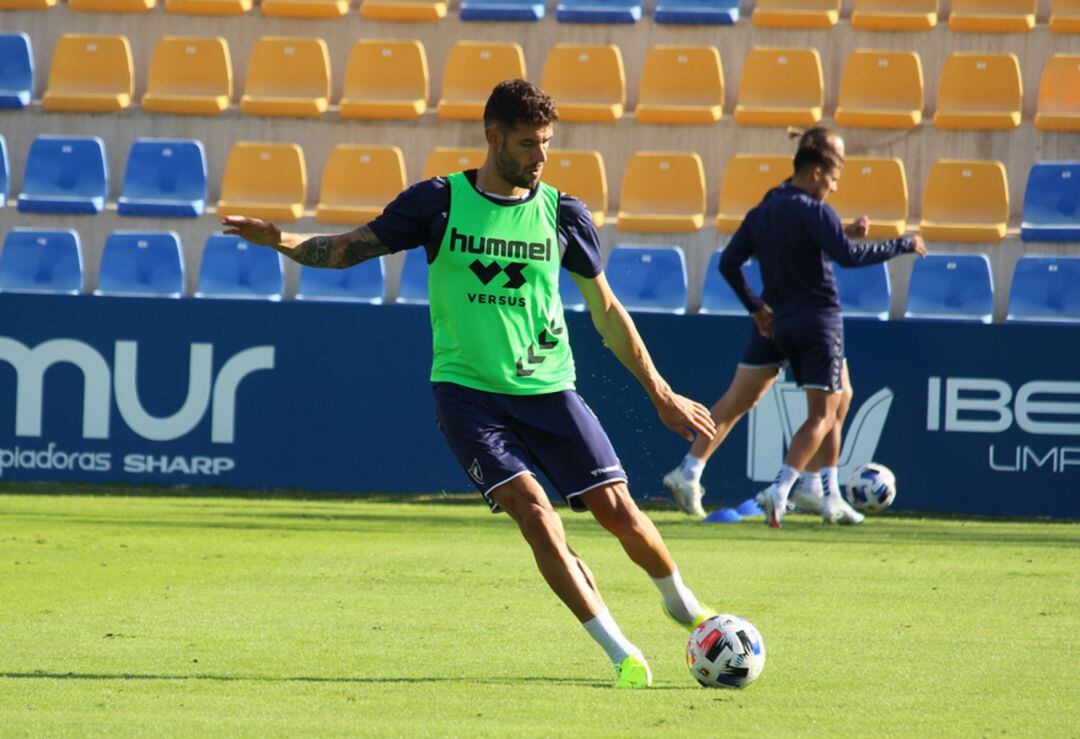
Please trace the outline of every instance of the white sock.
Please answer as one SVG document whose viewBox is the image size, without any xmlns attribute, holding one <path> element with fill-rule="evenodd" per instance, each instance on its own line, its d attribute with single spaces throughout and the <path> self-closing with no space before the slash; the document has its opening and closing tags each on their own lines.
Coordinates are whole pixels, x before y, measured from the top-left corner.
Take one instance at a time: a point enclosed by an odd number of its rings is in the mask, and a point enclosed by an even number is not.
<svg viewBox="0 0 1080 739">
<path fill-rule="evenodd" d="M 819 494 L 823 492 L 823 485 L 821 477 L 818 471 L 805 470 L 799 477 L 798 484 L 798 488 L 815 494 Z"/>
<path fill-rule="evenodd" d="M 705 461 L 691 455 L 687 454 L 680 464 L 679 469 L 684 478 L 689 481 L 695 483 L 699 483 L 705 466 Z"/>
<path fill-rule="evenodd" d="M 824 487 L 824 492 L 826 497 L 834 495 L 839 497 L 841 493 L 838 480 L 838 468 L 834 466 L 821 468 L 820 472 Z"/>
<path fill-rule="evenodd" d="M 627 657 L 633 654 L 641 654 L 640 650 L 625 637 L 614 620 L 608 609 L 606 609 L 598 615 L 582 624 L 589 634 L 605 652 L 614 665 L 618 665 Z"/>
<path fill-rule="evenodd" d="M 779 491 L 781 501 L 786 501 L 790 492 L 792 487 L 799 477 L 799 472 L 787 465 L 783 465 L 780 470 L 773 484 L 774 487 Z"/>
<path fill-rule="evenodd" d="M 667 609 L 676 620 L 689 624 L 701 613 L 702 609 L 694 594 L 683 582 L 679 571 L 676 567 L 671 575 L 663 578 L 652 578 L 654 583 L 663 596 L 664 603 Z"/>
</svg>

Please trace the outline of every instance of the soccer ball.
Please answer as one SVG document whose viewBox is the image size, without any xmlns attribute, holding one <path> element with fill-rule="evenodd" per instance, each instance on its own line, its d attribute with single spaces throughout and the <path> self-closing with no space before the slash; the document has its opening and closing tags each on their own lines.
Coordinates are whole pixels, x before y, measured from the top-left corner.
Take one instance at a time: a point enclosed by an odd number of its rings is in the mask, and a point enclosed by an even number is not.
<svg viewBox="0 0 1080 739">
<path fill-rule="evenodd" d="M 886 466 L 876 463 L 869 463 L 860 466 L 854 470 L 846 486 L 845 497 L 854 508 L 863 513 L 877 513 L 885 510 L 892 504 L 896 495 L 896 484 L 894 474 Z"/>
<path fill-rule="evenodd" d="M 746 620 L 734 615 L 717 615 L 703 622 L 694 629 L 687 643 L 686 654 L 690 672 L 701 685 L 707 687 L 728 687 L 743 688 L 752 683 L 762 672 L 766 657 L 764 643 L 757 629 Z"/>
</svg>

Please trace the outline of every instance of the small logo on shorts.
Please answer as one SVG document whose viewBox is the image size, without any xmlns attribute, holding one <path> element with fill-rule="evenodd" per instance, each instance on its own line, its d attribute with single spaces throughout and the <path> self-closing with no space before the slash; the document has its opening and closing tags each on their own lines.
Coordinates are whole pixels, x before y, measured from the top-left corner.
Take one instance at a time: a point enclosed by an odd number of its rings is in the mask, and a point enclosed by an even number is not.
<svg viewBox="0 0 1080 739">
<path fill-rule="evenodd" d="M 484 477 L 482 469 L 477 459 L 474 459 L 468 469 L 469 475 L 479 484 L 484 484 Z"/>
<path fill-rule="evenodd" d="M 605 467 L 592 470 L 590 474 L 594 477 L 599 477 L 606 474 L 613 472 L 621 471 L 621 465 L 613 465 L 611 466 Z"/>
</svg>

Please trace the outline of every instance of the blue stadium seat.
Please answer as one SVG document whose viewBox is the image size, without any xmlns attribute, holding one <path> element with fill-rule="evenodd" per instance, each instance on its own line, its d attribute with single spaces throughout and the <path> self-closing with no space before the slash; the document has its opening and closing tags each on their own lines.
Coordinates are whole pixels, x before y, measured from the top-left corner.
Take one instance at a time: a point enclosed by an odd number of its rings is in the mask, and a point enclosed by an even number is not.
<svg viewBox="0 0 1080 739">
<path fill-rule="evenodd" d="M 428 267 L 425 248 L 414 248 L 405 252 L 404 262 L 396 302 L 400 304 L 415 304 L 428 305 L 428 283 L 427 279 Z"/>
<path fill-rule="evenodd" d="M 34 139 L 30 147 L 24 172 L 23 192 L 18 196 L 18 211 L 25 212 L 72 214 L 96 214 L 102 210 L 107 192 L 108 169 L 102 140 L 97 137 L 73 137 L 42 135 Z"/>
<path fill-rule="evenodd" d="M 915 261 L 910 281 L 905 318 L 965 321 L 991 323 L 994 301 L 993 285 L 989 259 L 985 254 L 939 253 Z"/>
<path fill-rule="evenodd" d="M 636 23 L 641 17 L 642 7 L 641 0 L 560 0 L 556 8 L 556 17 L 559 22 L 574 23 L 596 23 L 629 24 Z"/>
<path fill-rule="evenodd" d="M 739 0 L 658 0 L 654 15 L 655 22 L 665 24 L 718 25 L 734 25 L 739 19 Z"/>
<path fill-rule="evenodd" d="M 538 21 L 545 16 L 545 3 L 532 0 L 462 0 L 460 8 L 460 17 L 462 21 Z"/>
<path fill-rule="evenodd" d="M 586 305 L 579 289 L 570 274 L 566 269 L 560 269 L 559 274 L 559 288 L 560 296 L 564 309 L 579 312 L 586 310 Z"/>
<path fill-rule="evenodd" d="M 194 297 L 281 300 L 284 293 L 284 267 L 282 254 L 268 248 L 249 244 L 236 235 L 213 234 L 207 239 L 202 256 L 198 286 Z"/>
<path fill-rule="evenodd" d="M 24 108 L 30 103 L 33 91 L 34 69 L 32 49 L 30 39 L 25 33 L 2 33 L 0 37 L 0 109 L 17 109 Z"/>
<path fill-rule="evenodd" d="M 6 144 L 3 136 L 0 134 L 0 207 L 5 207 L 9 188 L 9 168 Z"/>
<path fill-rule="evenodd" d="M 718 250 L 712 254 L 704 277 L 700 313 L 705 314 L 747 316 L 747 310 L 739 300 L 719 271 L 719 262 L 722 251 Z M 758 295 L 762 293 L 763 286 L 758 262 L 753 259 L 743 264 L 742 270 L 752 290 Z"/>
<path fill-rule="evenodd" d="M 77 233 L 72 230 L 42 230 L 15 228 L 7 234 L 0 257 L 0 291 L 42 293 L 78 294 L 83 290 L 83 264 L 81 248 Z"/>
<path fill-rule="evenodd" d="M 384 266 L 382 258 L 368 260 L 347 269 L 326 269 L 301 266 L 299 286 L 296 296 L 296 300 L 343 301 L 379 304 L 383 303 L 384 279 Z"/>
<path fill-rule="evenodd" d="M 1017 262 L 1011 286 L 1006 320 L 1010 322 L 1061 322 L 1080 323 L 1080 256 L 1023 256 Z"/>
<path fill-rule="evenodd" d="M 128 156 L 122 194 L 118 202 L 118 213 L 123 216 L 173 217 L 197 217 L 204 212 L 207 186 L 207 169 L 203 145 L 198 140 L 184 140 L 140 138 L 133 143 Z"/>
<path fill-rule="evenodd" d="M 682 314 L 686 312 L 687 294 L 687 272 L 683 250 L 677 246 L 653 246 L 619 245 L 614 248 L 609 257 L 605 272 L 612 289 L 627 309 L 633 311 Z"/>
<path fill-rule="evenodd" d="M 184 281 L 184 267 L 179 235 L 171 231 L 155 232 L 115 231 L 106 238 L 102 253 L 96 295 L 159 297 L 179 298 L 183 295 Z"/>
<path fill-rule="evenodd" d="M 891 290 L 890 278 L 885 264 L 880 263 L 858 268 L 845 268 L 835 264 L 833 265 L 844 318 L 869 318 L 888 321 Z"/>
<path fill-rule="evenodd" d="M 1025 193 L 1020 237 L 1024 241 L 1080 241 L 1080 161 L 1058 162 L 1039 162 L 1033 165 L 1029 173 Z"/>
</svg>

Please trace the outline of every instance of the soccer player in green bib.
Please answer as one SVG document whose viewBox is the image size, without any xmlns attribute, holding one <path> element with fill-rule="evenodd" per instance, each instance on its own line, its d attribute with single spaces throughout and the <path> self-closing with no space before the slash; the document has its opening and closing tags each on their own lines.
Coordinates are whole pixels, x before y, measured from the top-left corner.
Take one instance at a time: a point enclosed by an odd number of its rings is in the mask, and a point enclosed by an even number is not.
<svg viewBox="0 0 1080 739">
<path fill-rule="evenodd" d="M 616 671 L 616 688 L 643 688 L 651 684 L 651 672 L 641 651 L 623 635 L 603 600 L 590 570 L 567 543 L 562 523 L 535 474 L 542 471 L 573 510 L 585 510 L 618 539 L 629 557 L 654 580 L 667 615 L 690 628 L 712 615 L 685 584 L 657 528 L 631 499 L 624 470 L 602 426 L 575 390 L 575 368 L 558 288 L 559 269 L 566 267 L 581 290 L 595 326 L 609 348 L 645 387 L 663 423 L 688 440 L 715 430 L 707 408 L 672 391 L 656 369 L 630 317 L 610 289 L 603 273 L 598 236 L 590 213 L 581 202 L 539 181 L 558 115 L 554 101 L 531 83 L 517 78 L 496 85 L 483 113 L 488 156 L 481 168 L 426 180 L 406 189 L 377 219 L 348 233 L 336 235 L 290 234 L 263 220 L 225 217 L 226 232 L 274 249 L 303 265 L 344 269 L 365 260 L 420 246 L 426 248 L 434 355 L 431 377 L 438 423 L 456 457 L 493 512 L 504 510 L 518 525 L 546 582 L 611 659 Z"/>
</svg>

